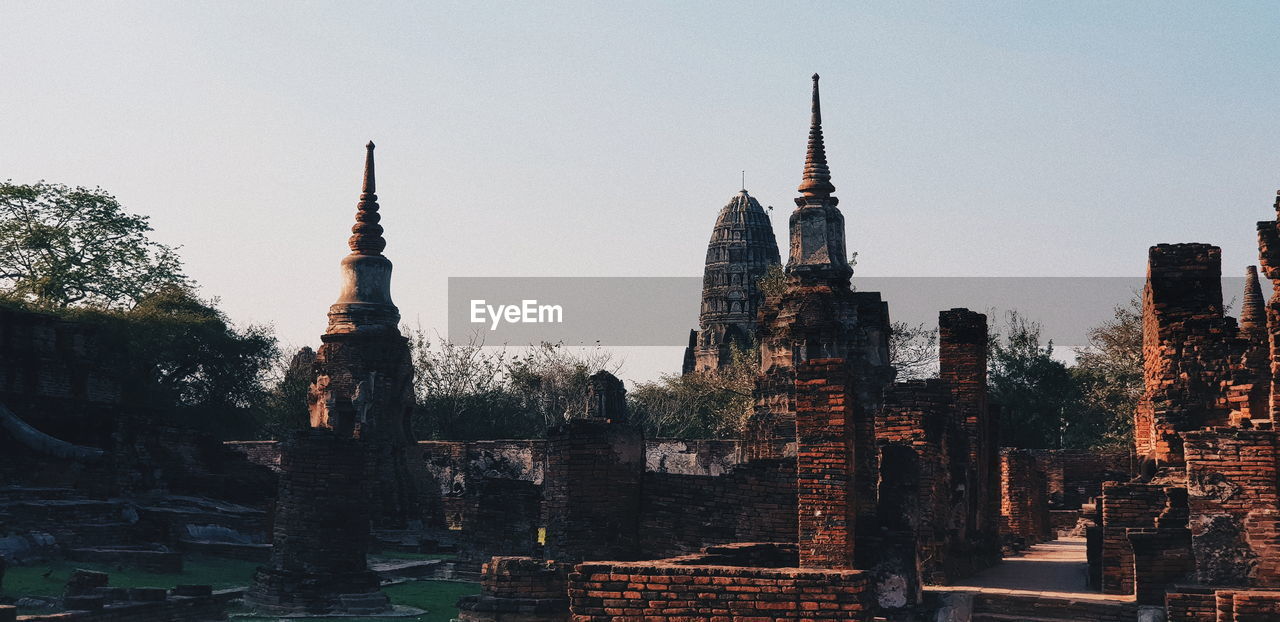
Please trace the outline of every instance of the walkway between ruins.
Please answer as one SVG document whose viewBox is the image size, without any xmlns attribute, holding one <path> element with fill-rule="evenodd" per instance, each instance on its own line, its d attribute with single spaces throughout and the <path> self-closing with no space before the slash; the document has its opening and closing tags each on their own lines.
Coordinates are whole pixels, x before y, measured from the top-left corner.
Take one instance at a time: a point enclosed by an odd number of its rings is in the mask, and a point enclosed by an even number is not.
<svg viewBox="0 0 1280 622">
<path fill-rule="evenodd" d="M 1132 602 L 1133 596 L 1101 594 L 1087 587 L 1086 543 L 1083 538 L 1068 537 L 1033 546 L 1022 555 L 1006 558 L 999 564 L 954 585 L 926 587 L 930 591 L 956 591 L 1034 596 L 1120 602 Z"/>
</svg>

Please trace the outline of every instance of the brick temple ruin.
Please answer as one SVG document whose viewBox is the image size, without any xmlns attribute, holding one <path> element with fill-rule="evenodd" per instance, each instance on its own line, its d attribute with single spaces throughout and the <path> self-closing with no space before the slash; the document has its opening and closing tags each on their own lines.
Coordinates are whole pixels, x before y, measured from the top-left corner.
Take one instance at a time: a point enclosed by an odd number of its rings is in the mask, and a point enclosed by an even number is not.
<svg viewBox="0 0 1280 622">
<path fill-rule="evenodd" d="M 310 427 L 279 441 L 217 443 L 203 435 L 121 411 L 120 381 L 91 328 L 36 313 L 0 309 L 0 552 L 11 565 L 58 556 L 173 568 L 187 551 L 252 559 L 262 564 L 248 589 L 215 591 L 201 585 L 149 591 L 109 587 L 106 576 L 82 575 L 68 589 L 65 614 L 21 616 L 0 604 L 0 620 L 205 620 L 219 617 L 228 601 L 239 599 L 270 615 L 389 614 L 391 607 L 367 556 L 378 550 L 449 550 L 455 576 L 479 581 L 480 593 L 459 601 L 459 619 L 471 622 L 805 620 L 1113 622 L 1249 622 L 1280 619 L 1280 443 L 1274 425 L 1280 373 L 1280 219 L 1258 223 L 1261 270 L 1275 288 L 1266 300 L 1255 268 L 1248 267 L 1239 321 L 1224 312 L 1220 250 L 1209 244 L 1162 244 L 1150 248 L 1142 312 L 1145 389 L 1135 413 L 1133 447 L 1094 451 L 1003 448 L 1000 437 L 1001 406 L 988 394 L 988 317 L 964 308 L 938 310 L 938 377 L 900 382 L 889 360 L 890 303 L 878 293 L 853 290 L 842 214 L 825 150 L 817 75 L 813 77 L 808 150 L 789 228 L 786 274 L 779 288 L 762 291 L 755 281 L 781 260 L 766 211 L 744 189 L 719 212 L 709 244 L 699 322 L 685 357 L 685 372 L 717 369 L 736 346 L 758 344 L 761 353 L 748 436 L 741 440 L 649 439 L 630 421 L 623 382 L 604 371 L 591 376 L 585 411 L 552 426 L 541 440 L 415 441 L 410 431 L 413 371 L 393 301 L 370 144 L 340 292 L 311 370 Z M 1042 546 L 1077 547 L 1087 563 L 1074 592 L 992 588 L 992 572 L 1018 573 Z"/>
</svg>

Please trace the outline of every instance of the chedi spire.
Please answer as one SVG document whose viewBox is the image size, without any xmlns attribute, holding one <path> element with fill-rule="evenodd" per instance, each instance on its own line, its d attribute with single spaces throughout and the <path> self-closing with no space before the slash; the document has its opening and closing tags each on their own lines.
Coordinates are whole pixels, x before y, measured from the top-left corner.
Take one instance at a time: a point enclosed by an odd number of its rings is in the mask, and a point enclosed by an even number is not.
<svg viewBox="0 0 1280 622">
<path fill-rule="evenodd" d="M 811 124 L 803 180 L 798 189 L 802 195 L 814 197 L 828 196 L 836 190 L 831 181 L 831 176 L 826 157 L 823 137 L 819 85 L 820 76 L 815 73 L 812 77 L 813 83 L 811 109 Z"/>
<path fill-rule="evenodd" d="M 382 236 L 384 230 L 380 223 L 379 206 L 377 202 L 374 154 L 375 144 L 371 141 L 366 144 L 366 157 L 362 192 L 357 206 L 356 223 L 352 228 L 352 235 L 348 242 L 353 254 L 380 255 L 387 243 Z"/>
<path fill-rule="evenodd" d="M 375 330 L 389 330 L 398 332 L 399 313 L 391 299 L 390 291 L 391 263 L 382 253 L 386 246 L 377 199 L 374 154 L 375 145 L 371 140 L 367 145 L 362 189 L 348 243 L 351 253 L 342 260 L 343 287 L 338 300 L 330 307 L 328 333 L 342 333 Z"/>
</svg>

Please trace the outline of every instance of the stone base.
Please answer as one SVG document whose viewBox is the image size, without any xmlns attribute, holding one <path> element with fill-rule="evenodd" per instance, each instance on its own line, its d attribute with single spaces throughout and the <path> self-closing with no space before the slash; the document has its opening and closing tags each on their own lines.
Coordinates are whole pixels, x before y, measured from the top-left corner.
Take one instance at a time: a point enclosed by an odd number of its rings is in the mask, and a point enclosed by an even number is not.
<svg viewBox="0 0 1280 622">
<path fill-rule="evenodd" d="M 380 581 L 375 573 L 367 571 L 336 575 L 315 575 L 260 568 L 255 575 L 253 585 L 245 595 L 245 602 L 258 611 L 281 615 L 375 615 L 389 613 L 393 610 L 388 598 L 380 589 Z"/>
</svg>

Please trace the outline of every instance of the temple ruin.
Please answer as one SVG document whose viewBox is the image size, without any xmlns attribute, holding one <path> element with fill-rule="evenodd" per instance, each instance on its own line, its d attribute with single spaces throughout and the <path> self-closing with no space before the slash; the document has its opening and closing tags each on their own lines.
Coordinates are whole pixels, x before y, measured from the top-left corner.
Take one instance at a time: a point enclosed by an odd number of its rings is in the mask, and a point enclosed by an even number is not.
<svg viewBox="0 0 1280 622">
<path fill-rule="evenodd" d="M 200 584 L 163 589 L 113 587 L 104 573 L 76 573 L 61 601 L 66 613 L 25 615 L 0 604 L 0 621 L 202 620 L 219 618 L 234 600 L 270 615 L 369 615 L 393 613 L 369 554 L 380 550 L 447 553 L 449 578 L 477 581 L 479 592 L 458 602 L 459 619 L 471 622 L 740 621 L 792 620 L 1001 622 L 1250 622 L 1280 619 L 1280 438 L 1275 428 L 1280 374 L 1280 193 L 1275 220 L 1258 223 L 1259 263 L 1274 292 L 1265 300 L 1257 268 L 1248 266 L 1238 321 L 1225 312 L 1220 248 L 1206 243 L 1152 245 L 1142 299 L 1143 393 L 1133 416 L 1133 446 L 1089 451 L 1005 447 L 1000 439 L 1002 408 L 989 389 L 990 317 L 966 308 L 938 309 L 938 377 L 899 381 L 890 359 L 890 303 L 880 293 L 854 290 L 844 220 L 826 155 L 818 76 L 813 76 L 807 153 L 788 229 L 788 259 L 778 288 L 762 289 L 758 280 L 781 261 L 766 210 L 743 189 L 719 212 L 708 248 L 699 321 L 685 358 L 684 372 L 717 370 L 735 348 L 757 344 L 760 352 L 747 438 L 728 440 L 647 438 L 629 413 L 624 382 L 604 370 L 591 375 L 584 407 L 533 440 L 415 441 L 410 427 L 414 369 L 393 301 L 370 142 L 340 290 L 310 371 L 309 427 L 278 441 L 213 442 L 208 436 L 122 411 L 121 382 L 93 328 L 35 312 L 0 309 L 0 582 L 5 567 L 51 558 L 101 560 L 174 570 L 192 553 L 255 560 L 253 584 L 224 591 Z M 1040 590 L 1024 576 L 1052 564 L 1080 572 L 1071 591 Z"/>
</svg>

